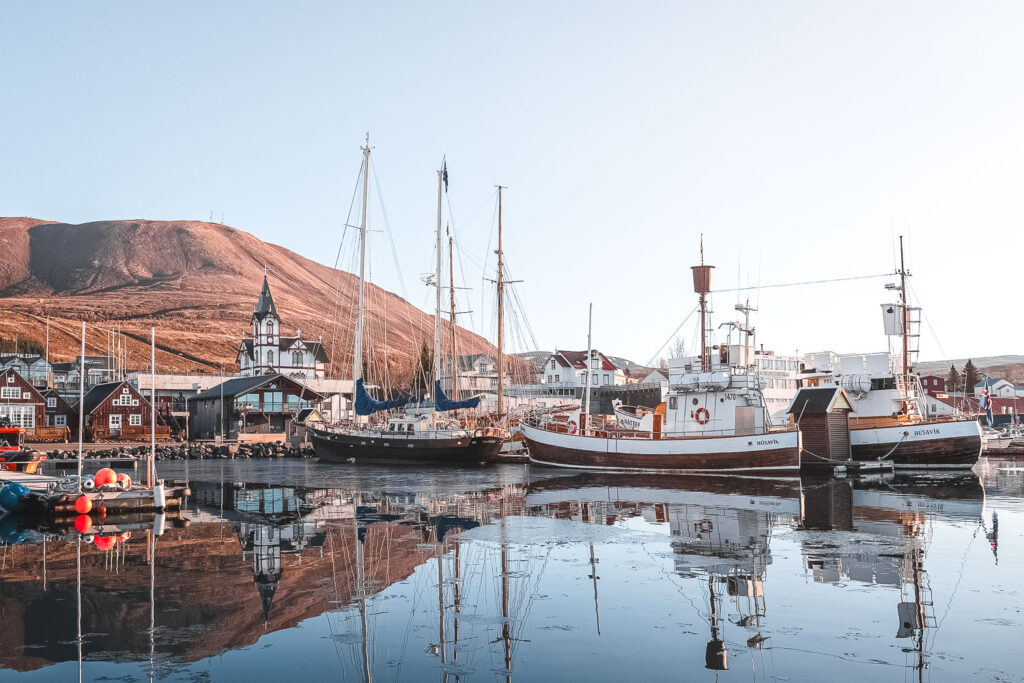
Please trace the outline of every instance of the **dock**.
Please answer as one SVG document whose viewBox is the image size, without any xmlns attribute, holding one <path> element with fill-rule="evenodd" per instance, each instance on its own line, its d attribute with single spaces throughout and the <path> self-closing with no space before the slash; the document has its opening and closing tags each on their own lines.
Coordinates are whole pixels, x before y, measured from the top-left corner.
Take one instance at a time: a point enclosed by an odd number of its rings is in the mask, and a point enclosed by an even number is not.
<svg viewBox="0 0 1024 683">
<path fill-rule="evenodd" d="M 29 511 L 43 514 L 57 522 L 78 517 L 74 502 L 80 497 L 88 497 L 93 511 L 103 509 L 103 515 L 110 516 L 144 512 L 158 512 L 168 509 L 180 508 L 184 498 L 192 493 L 186 485 L 171 483 L 159 484 L 152 489 L 137 485 L 125 490 L 111 490 L 71 491 L 59 490 L 58 486 L 64 481 L 61 477 L 20 472 L 2 471 L 0 475 L 0 487 L 9 483 L 23 484 L 29 491 Z"/>
</svg>

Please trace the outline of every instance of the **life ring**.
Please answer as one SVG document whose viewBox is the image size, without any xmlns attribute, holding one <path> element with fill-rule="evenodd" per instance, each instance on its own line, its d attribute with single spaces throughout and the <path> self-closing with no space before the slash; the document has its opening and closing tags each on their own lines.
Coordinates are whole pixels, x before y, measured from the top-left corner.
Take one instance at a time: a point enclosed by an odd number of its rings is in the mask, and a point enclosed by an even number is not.
<svg viewBox="0 0 1024 683">
<path fill-rule="evenodd" d="M 567 423 L 568 434 L 577 434 L 578 428 L 577 423 L 573 420 L 569 420 Z"/>
<path fill-rule="evenodd" d="M 704 519 L 695 523 L 695 531 L 701 534 L 710 533 L 713 529 L 713 525 L 710 519 Z"/>
<path fill-rule="evenodd" d="M 698 409 L 695 413 L 695 418 L 698 423 L 702 425 L 707 424 L 710 418 L 709 411 L 703 407 Z"/>
</svg>

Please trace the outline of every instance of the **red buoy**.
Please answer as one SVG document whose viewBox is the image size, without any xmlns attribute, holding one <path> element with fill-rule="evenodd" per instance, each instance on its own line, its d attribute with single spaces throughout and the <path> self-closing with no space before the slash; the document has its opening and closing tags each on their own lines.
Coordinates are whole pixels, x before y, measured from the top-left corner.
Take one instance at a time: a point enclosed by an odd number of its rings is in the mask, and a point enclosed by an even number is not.
<svg viewBox="0 0 1024 683">
<path fill-rule="evenodd" d="M 106 507 L 102 506 L 101 506 L 97 508 L 96 512 L 99 518 L 102 519 L 106 517 L 107 511 Z"/>
<path fill-rule="evenodd" d="M 75 529 L 81 533 L 86 533 L 92 526 L 92 520 L 87 514 L 79 514 L 75 520 Z"/>
<path fill-rule="evenodd" d="M 117 476 L 113 469 L 109 468 L 101 468 L 94 476 L 94 480 L 97 487 L 106 485 L 116 483 Z"/>
<path fill-rule="evenodd" d="M 132 479 L 128 474 L 124 473 L 118 473 L 116 477 L 117 482 L 121 488 L 126 490 L 131 488 L 132 483 Z"/>
<path fill-rule="evenodd" d="M 116 538 L 112 536 L 95 536 L 94 542 L 97 547 L 102 550 L 108 550 L 114 546 Z"/>
<path fill-rule="evenodd" d="M 75 501 L 74 508 L 80 515 L 84 515 L 88 513 L 92 510 L 92 501 L 86 496 L 81 494 Z"/>
</svg>

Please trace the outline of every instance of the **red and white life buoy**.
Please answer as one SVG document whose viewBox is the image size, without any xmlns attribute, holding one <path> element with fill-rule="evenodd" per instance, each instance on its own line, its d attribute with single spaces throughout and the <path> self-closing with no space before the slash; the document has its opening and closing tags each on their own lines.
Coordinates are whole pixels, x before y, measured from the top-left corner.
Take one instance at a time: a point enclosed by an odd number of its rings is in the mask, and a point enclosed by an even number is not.
<svg viewBox="0 0 1024 683">
<path fill-rule="evenodd" d="M 701 534 L 711 533 L 713 529 L 713 525 L 710 519 L 704 519 L 699 521 L 694 524 L 695 530 L 696 533 Z"/>
<path fill-rule="evenodd" d="M 578 428 L 577 423 L 573 420 L 569 420 L 567 423 L 567 429 L 569 434 L 577 434 Z"/>
<path fill-rule="evenodd" d="M 710 418 L 709 411 L 703 407 L 698 409 L 695 413 L 695 418 L 698 423 L 702 425 L 707 424 Z"/>
</svg>

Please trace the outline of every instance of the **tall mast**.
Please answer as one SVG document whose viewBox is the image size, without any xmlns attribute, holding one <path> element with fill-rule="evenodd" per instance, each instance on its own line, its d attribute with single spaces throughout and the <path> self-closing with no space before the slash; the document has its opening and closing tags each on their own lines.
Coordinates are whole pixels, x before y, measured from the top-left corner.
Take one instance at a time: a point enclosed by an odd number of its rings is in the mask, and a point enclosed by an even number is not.
<svg viewBox="0 0 1024 683">
<path fill-rule="evenodd" d="M 700 321 L 701 327 L 701 372 L 709 371 L 711 363 L 707 342 L 707 325 L 706 321 L 707 301 L 707 295 L 710 291 L 710 279 L 712 266 L 704 265 L 703 248 L 703 241 L 701 235 L 701 265 L 691 267 L 693 274 L 694 289 L 699 295 L 701 317 Z"/>
<path fill-rule="evenodd" d="M 592 364 L 592 340 L 591 336 L 592 328 L 592 301 L 589 305 L 588 320 L 588 348 L 586 360 L 585 406 L 584 415 L 581 420 L 581 426 L 584 430 L 583 433 L 586 434 L 586 429 L 589 425 L 589 421 L 591 402 L 591 392 L 593 371 Z"/>
<path fill-rule="evenodd" d="M 84 321 L 82 323 L 82 331 L 80 365 L 79 371 L 80 376 L 79 417 L 78 433 L 78 454 L 77 463 L 79 492 L 82 492 L 83 450 L 84 408 L 85 364 L 85 345 L 86 325 Z"/>
<path fill-rule="evenodd" d="M 497 411 L 499 416 L 503 414 L 504 409 L 503 400 L 504 375 L 503 331 L 504 297 L 503 254 L 502 237 L 503 233 L 502 216 L 502 194 L 503 186 L 498 185 L 498 238 L 497 261 L 497 312 L 498 318 L 497 341 L 497 370 L 498 376 L 497 399 Z"/>
<path fill-rule="evenodd" d="M 370 160 L 369 133 L 366 137 L 366 144 L 363 148 L 363 183 L 360 237 L 360 255 L 358 296 L 353 363 L 353 383 L 362 378 L 362 348 L 364 317 L 365 270 L 368 208 L 368 195 Z"/>
<path fill-rule="evenodd" d="M 456 311 L 453 250 L 453 239 L 449 233 L 448 241 L 449 253 L 449 268 L 450 302 L 451 344 L 451 354 L 453 363 L 451 383 L 452 397 L 458 401 L 458 390 L 459 386 L 458 375 L 458 353 L 457 342 Z"/>
<path fill-rule="evenodd" d="M 441 376 L 441 301 L 442 241 L 441 229 L 442 223 L 442 190 L 444 169 L 438 171 L 437 202 L 436 243 L 436 267 L 435 276 L 436 294 L 435 317 L 434 351 L 433 368 L 435 381 L 439 380 Z"/>
<path fill-rule="evenodd" d="M 904 262 L 903 236 L 901 235 L 899 239 L 900 243 L 900 268 L 899 272 L 901 280 L 901 284 L 900 288 L 901 298 L 902 348 L 902 367 L 904 383 L 904 387 L 909 387 L 910 366 L 909 365 L 909 310 L 906 285 L 907 273 Z"/>
</svg>

